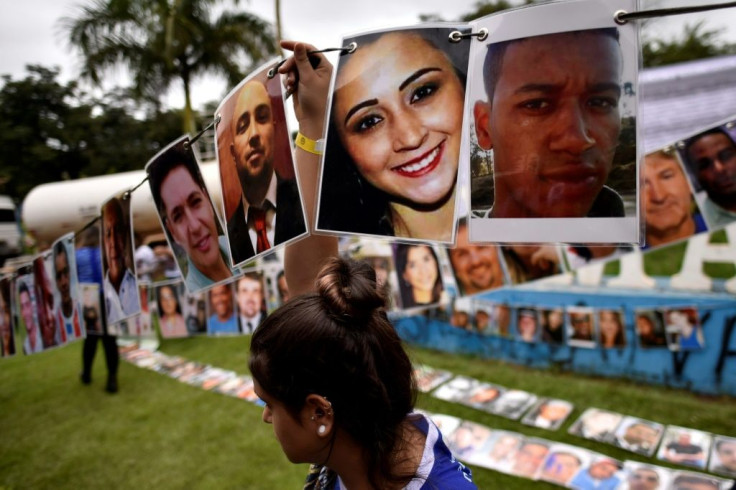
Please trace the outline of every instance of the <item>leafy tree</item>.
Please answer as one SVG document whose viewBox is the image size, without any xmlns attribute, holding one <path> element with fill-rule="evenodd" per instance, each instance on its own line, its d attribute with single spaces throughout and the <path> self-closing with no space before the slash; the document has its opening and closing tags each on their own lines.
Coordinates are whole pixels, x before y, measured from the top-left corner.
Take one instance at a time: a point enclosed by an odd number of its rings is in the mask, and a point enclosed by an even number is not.
<svg viewBox="0 0 736 490">
<path fill-rule="evenodd" d="M 721 41 L 722 29 L 707 30 L 703 21 L 691 25 L 687 24 L 681 37 L 668 40 L 656 39 L 645 39 L 642 45 L 644 67 L 654 67 L 736 53 L 736 45 L 728 44 Z"/>
<path fill-rule="evenodd" d="M 65 159 L 65 152 L 74 152 L 74 148 L 68 145 L 64 136 L 65 122 L 71 117 L 79 117 L 78 111 L 68 105 L 68 100 L 73 97 L 76 86 L 73 82 L 65 86 L 55 81 L 60 69 L 56 68 L 51 69 L 33 65 L 27 68 L 29 73 L 25 79 L 14 81 L 7 75 L 2 77 L 4 85 L 0 93 L 0 146 L 4 149 L 0 154 L 0 178 L 3 182 L 2 192 L 17 197 L 23 195 L 38 182 L 33 178 L 38 174 L 48 176 L 48 180 L 60 180 L 63 173 L 73 174 L 78 170 L 76 161 Z"/>
<path fill-rule="evenodd" d="M 516 6 L 529 4 L 534 2 L 534 0 L 513 1 L 503 0 L 479 0 L 474 5 L 474 10 L 459 17 L 458 21 L 467 22 L 498 12 L 512 8 Z M 420 14 L 419 18 L 421 22 L 427 22 L 444 21 L 442 17 L 436 14 Z"/>
<path fill-rule="evenodd" d="M 474 10 L 461 16 L 459 20 L 464 22 L 468 22 L 491 14 L 512 8 L 516 5 L 506 0 L 480 0 L 474 6 Z M 532 3 L 533 0 L 526 0 L 526 3 Z"/>
<path fill-rule="evenodd" d="M 8 194 L 20 201 L 32 188 L 43 183 L 139 169 L 158 151 L 181 134 L 182 119 L 180 111 L 158 112 L 150 110 L 142 121 L 135 116 L 139 108 L 130 104 L 126 94 L 120 90 L 109 94 L 102 100 L 91 99 L 73 82 L 63 85 L 57 81 L 59 69 L 28 65 L 26 78 L 14 81 L 8 74 L 2 77 L 3 85 L 0 89 L 0 148 L 0 193 Z"/>
<path fill-rule="evenodd" d="M 194 131 L 193 114 L 191 103 L 191 84 L 196 77 L 208 73 L 224 75 L 233 86 L 255 65 L 276 52 L 276 45 L 270 25 L 255 15 L 242 11 L 221 11 L 216 18 L 213 13 L 223 0 L 93 0 L 90 4 L 82 7 L 78 17 L 61 19 L 72 45 L 80 51 L 83 61 L 82 76 L 96 84 L 100 84 L 104 71 L 121 65 L 127 68 L 134 80 L 133 87 L 135 96 L 159 100 L 175 81 L 181 82 L 185 97 L 184 131 Z"/>
</svg>

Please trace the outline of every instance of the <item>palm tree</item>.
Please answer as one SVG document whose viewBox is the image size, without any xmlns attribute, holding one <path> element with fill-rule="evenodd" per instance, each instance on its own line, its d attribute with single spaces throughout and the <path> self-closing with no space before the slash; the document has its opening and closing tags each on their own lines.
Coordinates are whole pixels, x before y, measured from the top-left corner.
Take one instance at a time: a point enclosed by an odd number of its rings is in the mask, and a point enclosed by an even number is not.
<svg viewBox="0 0 736 490">
<path fill-rule="evenodd" d="M 276 44 L 270 24 L 254 15 L 243 11 L 223 11 L 214 19 L 213 12 L 224 0 L 93 0 L 91 4 L 81 7 L 79 17 L 62 19 L 63 27 L 68 31 L 70 44 L 80 50 L 83 63 L 81 76 L 99 85 L 104 72 L 118 66 L 125 66 L 133 78 L 133 89 L 137 97 L 159 100 L 175 81 L 181 82 L 185 97 L 184 132 L 195 130 L 190 94 L 191 84 L 196 77 L 209 73 L 224 75 L 230 85 L 234 85 L 249 71 L 267 57 L 276 53 Z"/>
</svg>

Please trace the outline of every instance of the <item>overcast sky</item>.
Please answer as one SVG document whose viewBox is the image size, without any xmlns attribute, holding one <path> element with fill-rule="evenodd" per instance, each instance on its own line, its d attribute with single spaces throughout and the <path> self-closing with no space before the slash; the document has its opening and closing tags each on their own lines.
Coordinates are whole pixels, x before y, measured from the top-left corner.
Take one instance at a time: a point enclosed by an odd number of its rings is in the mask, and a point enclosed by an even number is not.
<svg viewBox="0 0 736 490">
<path fill-rule="evenodd" d="M 281 0 L 284 37 L 306 41 L 320 48 L 337 46 L 344 35 L 366 30 L 413 24 L 418 22 L 420 14 L 435 13 L 450 21 L 472 10 L 476 0 L 343 0 Z M 9 74 L 16 79 L 24 77 L 26 64 L 58 65 L 62 68 L 61 79 L 65 81 L 76 77 L 78 72 L 78 60 L 67 44 L 65 35 L 60 28 L 59 18 L 66 16 L 74 16 L 83 0 L 26 0 L 7 5 L 0 17 L 0 74 Z M 736 8 L 704 14 L 691 14 L 661 19 L 651 25 L 649 33 L 669 38 L 682 31 L 683 24 L 705 19 L 709 28 L 724 28 L 724 39 L 736 43 Z M 208 101 L 218 100 L 224 96 L 227 88 L 224 82 L 207 79 L 197 82 L 191 91 L 195 108 Z M 273 0 L 241 0 L 239 6 L 273 22 L 275 18 Z M 714 0 L 642 0 L 642 9 L 711 3 L 719 3 Z M 176 107 L 183 105 L 183 97 L 177 89 L 169 97 L 169 105 Z M 110 80 L 124 80 L 124 74 L 109 74 Z"/>
</svg>

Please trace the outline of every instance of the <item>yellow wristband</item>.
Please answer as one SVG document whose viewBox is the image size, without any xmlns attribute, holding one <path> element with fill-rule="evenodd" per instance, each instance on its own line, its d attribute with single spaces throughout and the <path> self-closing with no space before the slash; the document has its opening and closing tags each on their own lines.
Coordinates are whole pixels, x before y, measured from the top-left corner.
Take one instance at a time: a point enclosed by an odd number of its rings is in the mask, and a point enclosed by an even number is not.
<svg viewBox="0 0 736 490">
<path fill-rule="evenodd" d="M 313 140 L 305 136 L 300 132 L 298 132 L 295 142 L 296 146 L 310 153 L 317 155 L 322 155 L 323 151 L 323 146 L 324 140 Z"/>
</svg>

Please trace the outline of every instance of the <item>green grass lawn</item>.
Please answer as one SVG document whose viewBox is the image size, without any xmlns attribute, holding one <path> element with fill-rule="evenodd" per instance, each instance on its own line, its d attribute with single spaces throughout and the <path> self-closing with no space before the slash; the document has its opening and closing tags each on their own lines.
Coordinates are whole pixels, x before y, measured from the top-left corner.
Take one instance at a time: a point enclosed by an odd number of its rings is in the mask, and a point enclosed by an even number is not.
<svg viewBox="0 0 736 490">
<path fill-rule="evenodd" d="M 45 488 L 64 489 L 109 488 L 300 489 L 307 466 L 290 464 L 283 455 L 270 427 L 261 421 L 261 408 L 247 402 L 199 389 L 121 361 L 118 395 L 104 393 L 105 370 L 103 349 L 98 350 L 92 386 L 83 386 L 77 378 L 81 363 L 81 343 L 74 344 L 33 356 L 0 360 L 0 407 L 2 434 L 0 442 L 0 488 Z M 679 425 L 732 436 L 736 435 L 736 402 L 730 397 L 704 398 L 686 392 L 622 381 L 592 378 L 530 369 L 498 362 L 411 348 L 412 360 L 464 375 L 573 402 L 577 408 L 562 429 L 552 432 L 525 426 L 520 423 L 420 394 L 418 408 L 460 417 L 495 428 L 504 429 L 588 448 L 614 457 L 662 464 L 607 445 L 571 436 L 565 431 L 584 408 L 594 406 L 665 423 Z M 249 337 L 202 338 L 164 341 L 161 351 L 246 374 Z M 560 488 L 472 467 L 478 487 L 495 489 Z"/>
</svg>

